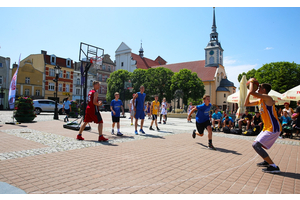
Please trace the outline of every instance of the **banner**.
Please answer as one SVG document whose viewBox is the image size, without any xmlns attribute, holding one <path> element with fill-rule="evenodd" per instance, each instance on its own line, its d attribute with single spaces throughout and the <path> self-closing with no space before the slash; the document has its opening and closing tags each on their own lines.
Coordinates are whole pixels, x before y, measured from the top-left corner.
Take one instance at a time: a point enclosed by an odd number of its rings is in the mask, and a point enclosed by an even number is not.
<svg viewBox="0 0 300 200">
<path fill-rule="evenodd" d="M 10 109 L 14 109 L 15 98 L 16 94 L 16 89 L 17 79 L 17 75 L 20 64 L 20 61 L 21 55 L 20 53 L 19 60 L 19 61 L 17 69 L 14 74 L 11 81 L 9 91 L 8 100 Z"/>
</svg>

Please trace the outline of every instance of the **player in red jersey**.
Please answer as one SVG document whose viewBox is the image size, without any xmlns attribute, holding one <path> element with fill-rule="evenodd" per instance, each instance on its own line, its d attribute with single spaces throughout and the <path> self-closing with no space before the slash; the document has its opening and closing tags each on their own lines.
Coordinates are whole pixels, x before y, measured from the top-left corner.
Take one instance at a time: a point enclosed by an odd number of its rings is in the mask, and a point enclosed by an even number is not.
<svg viewBox="0 0 300 200">
<path fill-rule="evenodd" d="M 100 84 L 99 81 L 94 81 L 93 83 L 94 89 L 90 90 L 90 91 L 88 94 L 88 105 L 87 105 L 85 114 L 84 123 L 80 128 L 79 133 L 77 136 L 77 139 L 80 140 L 84 140 L 83 136 L 82 138 L 82 133 L 84 129 L 89 122 L 94 122 L 99 125 L 98 126 L 99 136 L 98 141 L 107 141 L 108 139 L 104 137 L 102 133 L 103 129 L 103 121 L 100 113 L 98 107 L 102 105 L 102 101 L 98 101 L 98 94 L 97 90 L 100 88 Z"/>
</svg>

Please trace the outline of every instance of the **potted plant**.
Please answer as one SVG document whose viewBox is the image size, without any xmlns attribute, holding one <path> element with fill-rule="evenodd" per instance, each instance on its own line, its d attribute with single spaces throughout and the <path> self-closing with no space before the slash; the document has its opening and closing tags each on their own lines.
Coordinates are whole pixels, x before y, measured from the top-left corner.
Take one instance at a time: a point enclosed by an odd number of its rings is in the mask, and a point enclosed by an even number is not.
<svg viewBox="0 0 300 200">
<path fill-rule="evenodd" d="M 35 111 L 34 113 L 34 108 L 32 99 L 29 97 L 19 97 L 15 102 L 14 115 L 13 115 L 17 122 L 32 122 L 33 120 L 36 116 Z"/>
</svg>

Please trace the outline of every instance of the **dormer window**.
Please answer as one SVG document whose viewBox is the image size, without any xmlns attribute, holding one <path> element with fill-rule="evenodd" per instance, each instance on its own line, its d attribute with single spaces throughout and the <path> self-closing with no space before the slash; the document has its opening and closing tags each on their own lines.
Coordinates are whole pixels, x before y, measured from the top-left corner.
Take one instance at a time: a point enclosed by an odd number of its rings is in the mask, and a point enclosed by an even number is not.
<svg viewBox="0 0 300 200">
<path fill-rule="evenodd" d="M 56 65 L 56 56 L 54 54 L 50 56 L 50 61 L 51 65 Z"/>
<path fill-rule="evenodd" d="M 71 68 L 71 59 L 67 58 L 69 59 L 66 59 L 66 67 Z"/>
</svg>

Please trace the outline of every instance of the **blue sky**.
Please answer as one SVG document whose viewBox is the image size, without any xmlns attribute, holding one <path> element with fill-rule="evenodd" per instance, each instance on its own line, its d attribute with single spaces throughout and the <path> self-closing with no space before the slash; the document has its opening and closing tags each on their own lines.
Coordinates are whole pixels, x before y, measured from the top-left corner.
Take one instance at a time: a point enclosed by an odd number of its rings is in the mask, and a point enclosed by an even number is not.
<svg viewBox="0 0 300 200">
<path fill-rule="evenodd" d="M 212 23 L 213 9 L 210 5 L 206 7 L 190 4 L 194 7 L 184 7 L 179 5 L 174 7 L 129 7 L 104 7 L 91 8 L 83 7 L 77 7 L 0 7 L 0 18 L 2 22 L 0 34 L 0 56 L 10 57 L 12 64 L 18 61 L 20 53 L 22 59 L 31 54 L 40 54 L 41 50 L 45 50 L 49 55 L 54 54 L 59 57 L 70 58 L 75 61 L 79 61 L 79 50 L 80 42 L 84 42 L 104 49 L 104 52 L 111 55 L 112 61 L 116 50 L 122 42 L 126 43 L 137 55 L 142 41 L 145 57 L 152 59 L 160 56 L 166 60 L 168 64 L 200 60 L 204 60 L 204 49 L 209 41 Z M 224 51 L 224 64 L 228 78 L 238 87 L 237 77 L 239 73 L 246 72 L 254 68 L 258 69 L 264 64 L 272 62 L 287 61 L 300 64 L 300 36 L 300 7 L 225 7 L 221 4 L 216 7 L 216 24 L 220 42 Z"/>
</svg>

